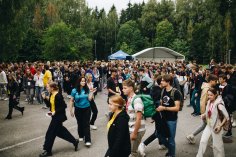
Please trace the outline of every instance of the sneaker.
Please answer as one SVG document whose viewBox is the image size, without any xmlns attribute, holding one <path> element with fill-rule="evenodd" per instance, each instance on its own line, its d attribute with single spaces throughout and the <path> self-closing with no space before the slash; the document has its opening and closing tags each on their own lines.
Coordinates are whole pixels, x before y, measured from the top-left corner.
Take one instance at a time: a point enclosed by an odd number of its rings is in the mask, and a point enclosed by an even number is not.
<svg viewBox="0 0 236 157">
<path fill-rule="evenodd" d="M 141 156 L 145 156 L 145 147 L 146 147 L 144 143 L 140 143 L 140 145 L 138 147 L 138 152 L 139 152 Z"/>
<path fill-rule="evenodd" d="M 43 157 L 52 156 L 52 153 L 51 152 L 47 152 L 45 149 L 44 152 L 39 155 L 39 157 Z"/>
<path fill-rule="evenodd" d="M 93 125 L 90 125 L 91 129 L 93 130 L 97 130 L 97 126 Z"/>
<path fill-rule="evenodd" d="M 33 98 L 34 102 L 36 99 L 34 96 Z"/>
<path fill-rule="evenodd" d="M 158 149 L 161 150 L 166 150 L 167 148 L 163 145 L 158 145 Z"/>
<path fill-rule="evenodd" d="M 232 133 L 231 132 L 227 132 L 224 136 L 225 138 L 229 138 L 232 137 Z"/>
<path fill-rule="evenodd" d="M 4 98 L 6 99 L 2 99 L 5 101 L 10 100 L 8 98 Z"/>
<path fill-rule="evenodd" d="M 79 142 L 82 142 L 83 140 L 83 138 L 79 138 Z"/>
<path fill-rule="evenodd" d="M 25 102 L 28 102 L 28 99 L 25 99 Z"/>
<path fill-rule="evenodd" d="M 91 146 L 91 142 L 87 142 L 86 141 L 85 146 L 90 147 Z"/>
<path fill-rule="evenodd" d="M 236 121 L 234 120 L 233 124 L 232 122 L 232 127 L 235 128 L 236 126 Z"/>
<path fill-rule="evenodd" d="M 191 135 L 193 134 L 189 135 L 186 137 L 190 144 L 195 144 L 195 139 L 193 135 Z"/>
</svg>

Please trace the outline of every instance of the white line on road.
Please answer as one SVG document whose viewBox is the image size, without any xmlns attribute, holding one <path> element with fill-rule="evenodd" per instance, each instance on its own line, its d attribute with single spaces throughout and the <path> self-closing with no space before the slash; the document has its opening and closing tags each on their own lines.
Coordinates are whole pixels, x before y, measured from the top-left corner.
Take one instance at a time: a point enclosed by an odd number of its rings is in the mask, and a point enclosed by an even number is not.
<svg viewBox="0 0 236 157">
<path fill-rule="evenodd" d="M 40 139 L 45 137 L 45 135 L 41 136 L 22 142 L 9 146 L 5 147 L 0 149 L 0 152 L 10 149 L 12 149 L 12 148 L 26 144 Z M 77 127 L 77 125 L 73 126 L 72 126 L 68 128 L 69 130 Z M 97 121 L 105 118 L 106 117 L 101 117 L 97 119 Z"/>
</svg>

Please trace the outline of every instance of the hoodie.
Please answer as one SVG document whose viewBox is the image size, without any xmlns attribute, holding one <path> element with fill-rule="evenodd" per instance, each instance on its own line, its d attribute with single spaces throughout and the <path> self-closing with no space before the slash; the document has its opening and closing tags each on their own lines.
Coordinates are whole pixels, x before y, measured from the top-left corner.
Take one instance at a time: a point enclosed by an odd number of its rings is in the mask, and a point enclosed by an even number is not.
<svg viewBox="0 0 236 157">
<path fill-rule="evenodd" d="M 211 88 L 210 84 L 208 83 L 203 82 L 202 87 L 201 85 L 201 90 L 200 105 L 200 110 L 201 114 L 204 114 L 205 112 L 208 99 L 207 90 L 208 92 L 209 88 Z"/>
</svg>

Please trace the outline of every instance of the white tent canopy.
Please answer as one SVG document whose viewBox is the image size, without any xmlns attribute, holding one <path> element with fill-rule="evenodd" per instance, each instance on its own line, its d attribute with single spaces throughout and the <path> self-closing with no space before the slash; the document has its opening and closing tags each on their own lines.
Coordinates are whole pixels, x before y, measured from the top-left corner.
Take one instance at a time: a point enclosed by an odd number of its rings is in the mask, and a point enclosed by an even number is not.
<svg viewBox="0 0 236 157">
<path fill-rule="evenodd" d="M 156 61 L 158 62 L 163 60 L 170 61 L 181 60 L 185 60 L 185 56 L 175 51 L 165 47 L 155 47 L 151 48 L 148 48 L 141 51 L 137 53 L 132 55 L 133 58 L 142 61 Z"/>
</svg>

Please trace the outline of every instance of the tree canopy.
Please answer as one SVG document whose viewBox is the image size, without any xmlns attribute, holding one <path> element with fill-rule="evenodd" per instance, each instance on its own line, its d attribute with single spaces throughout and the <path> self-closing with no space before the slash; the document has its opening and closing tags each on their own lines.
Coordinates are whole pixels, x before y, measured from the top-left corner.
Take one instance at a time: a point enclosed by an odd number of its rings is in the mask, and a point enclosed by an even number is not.
<svg viewBox="0 0 236 157">
<path fill-rule="evenodd" d="M 107 13 L 104 9 L 92 8 L 87 7 L 86 0 L 19 0 L 0 0 L 0 61 L 45 60 L 60 60 L 64 59 L 71 60 L 84 60 L 97 58 L 98 59 L 105 59 L 110 54 L 120 49 L 130 54 L 135 53 L 149 47 L 160 46 L 171 48 L 176 51 L 185 55 L 188 60 L 195 59 L 199 63 L 207 63 L 212 57 L 219 61 L 228 62 L 228 55 L 231 50 L 231 63 L 236 61 L 236 26 L 236 1 L 230 0 L 178 0 L 174 1 L 168 0 L 150 0 L 146 3 L 127 4 L 127 8 L 118 13 L 115 6 L 112 6 Z M 95 57 L 95 50 L 97 55 Z"/>
</svg>

